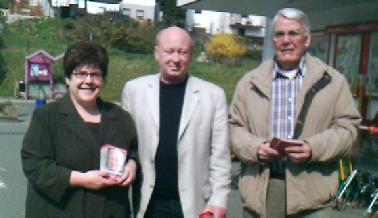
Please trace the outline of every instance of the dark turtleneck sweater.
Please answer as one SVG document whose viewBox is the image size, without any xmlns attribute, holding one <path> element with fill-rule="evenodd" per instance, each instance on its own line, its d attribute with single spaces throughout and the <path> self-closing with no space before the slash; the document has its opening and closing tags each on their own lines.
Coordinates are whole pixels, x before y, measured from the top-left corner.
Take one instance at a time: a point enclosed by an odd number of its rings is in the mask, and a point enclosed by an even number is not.
<svg viewBox="0 0 378 218">
<path fill-rule="evenodd" d="M 155 182 L 154 196 L 158 198 L 171 199 L 179 199 L 178 186 L 178 155 L 177 151 L 179 127 L 185 92 L 187 81 L 187 77 L 184 81 L 178 84 L 165 84 L 160 81 L 160 121 L 159 142 L 155 158 L 156 181 Z"/>
</svg>

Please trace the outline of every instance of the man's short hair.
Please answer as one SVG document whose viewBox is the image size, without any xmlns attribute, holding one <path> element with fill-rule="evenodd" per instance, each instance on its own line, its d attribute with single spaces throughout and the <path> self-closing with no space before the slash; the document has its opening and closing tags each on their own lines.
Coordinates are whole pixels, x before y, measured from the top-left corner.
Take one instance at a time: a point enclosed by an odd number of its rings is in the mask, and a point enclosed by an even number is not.
<svg viewBox="0 0 378 218">
<path fill-rule="evenodd" d="M 291 20 L 295 20 L 299 22 L 304 26 L 305 32 L 306 35 L 310 33 L 310 26 L 309 21 L 305 13 L 299 9 L 293 8 L 283 8 L 278 11 L 274 17 L 272 23 L 273 29 L 274 27 L 278 17 L 280 16 Z"/>
</svg>

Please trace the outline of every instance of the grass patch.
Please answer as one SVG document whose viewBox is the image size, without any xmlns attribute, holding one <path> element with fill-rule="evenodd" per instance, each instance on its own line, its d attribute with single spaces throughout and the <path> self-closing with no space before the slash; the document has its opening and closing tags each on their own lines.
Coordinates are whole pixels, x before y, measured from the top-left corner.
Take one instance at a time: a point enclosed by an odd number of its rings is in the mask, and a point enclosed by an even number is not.
<svg viewBox="0 0 378 218">
<path fill-rule="evenodd" d="M 37 20 L 23 21 L 10 25 L 6 25 L 5 33 L 2 38 L 2 47 L 0 51 L 0 59 L 1 65 L 0 74 L 0 96 L 13 96 L 16 83 L 24 78 L 24 71 L 25 57 L 38 50 L 43 49 L 53 55 L 57 55 L 64 52 L 72 42 L 64 37 L 66 33 L 64 32 L 64 22 L 56 19 L 41 19 Z M 158 66 L 154 59 L 153 54 L 131 54 L 108 46 L 108 50 L 110 58 L 109 71 L 107 79 L 102 95 L 103 99 L 114 101 L 119 101 L 121 96 L 122 89 L 126 81 L 144 75 L 156 72 L 158 71 Z M 247 71 L 255 67 L 259 61 L 244 58 L 236 65 L 230 65 L 219 63 L 198 63 L 193 61 L 189 69 L 191 74 L 212 82 L 224 88 L 226 93 L 228 102 L 230 102 L 237 82 Z M 60 82 L 64 82 L 64 77 L 61 60 L 54 64 L 54 78 Z M 198 52 L 193 57 L 194 61 L 198 55 Z"/>
</svg>

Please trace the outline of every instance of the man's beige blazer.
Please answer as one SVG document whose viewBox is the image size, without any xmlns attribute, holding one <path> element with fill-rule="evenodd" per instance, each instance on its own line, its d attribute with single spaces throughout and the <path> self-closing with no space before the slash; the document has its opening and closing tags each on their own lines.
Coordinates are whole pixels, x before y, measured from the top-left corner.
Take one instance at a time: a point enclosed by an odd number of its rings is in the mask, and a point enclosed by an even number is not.
<svg viewBox="0 0 378 218">
<path fill-rule="evenodd" d="M 229 191 L 231 162 L 228 142 L 227 119 L 227 106 L 224 91 L 215 85 L 195 77 L 189 76 L 187 83 L 179 129 L 178 140 L 178 187 L 184 218 L 197 218 L 199 213 L 208 205 L 213 205 L 226 208 L 227 198 Z M 155 156 L 159 140 L 159 74 L 153 74 L 135 79 L 126 83 L 122 95 L 122 106 L 131 113 L 137 127 L 138 141 L 138 151 L 143 173 L 143 180 L 141 190 L 141 200 L 138 218 L 142 218 L 146 211 L 155 183 Z"/>
</svg>

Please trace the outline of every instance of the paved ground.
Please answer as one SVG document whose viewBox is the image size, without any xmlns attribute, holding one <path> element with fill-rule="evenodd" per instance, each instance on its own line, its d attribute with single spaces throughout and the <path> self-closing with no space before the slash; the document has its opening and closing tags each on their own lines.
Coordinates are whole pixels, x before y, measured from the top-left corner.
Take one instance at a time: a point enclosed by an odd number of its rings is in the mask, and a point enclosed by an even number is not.
<svg viewBox="0 0 378 218">
<path fill-rule="evenodd" d="M 17 105 L 21 121 L 19 122 L 12 122 L 0 120 L 0 218 L 19 218 L 24 217 L 24 203 L 26 192 L 26 180 L 21 170 L 20 151 L 22 139 L 29 124 L 31 114 L 34 108 L 34 101 L 17 101 L 11 100 Z M 233 189 L 231 193 L 228 208 L 228 218 L 242 218 L 242 208 L 238 192 L 237 190 Z M 338 213 L 340 218 L 358 218 L 363 217 L 362 210 L 348 210 Z M 233 169 L 237 169 L 238 163 L 233 163 Z M 0 102 L 8 100 L 6 99 L 0 99 Z"/>
<path fill-rule="evenodd" d="M 19 153 L 21 146 L 22 139 L 29 123 L 31 111 L 35 108 L 33 103 L 23 103 L 19 102 L 17 104 L 21 122 L 16 122 L 0 121 L 0 195 L 0 218 L 15 218 L 24 217 L 24 202 L 26 190 L 26 180 L 21 171 L 21 162 Z"/>
</svg>

